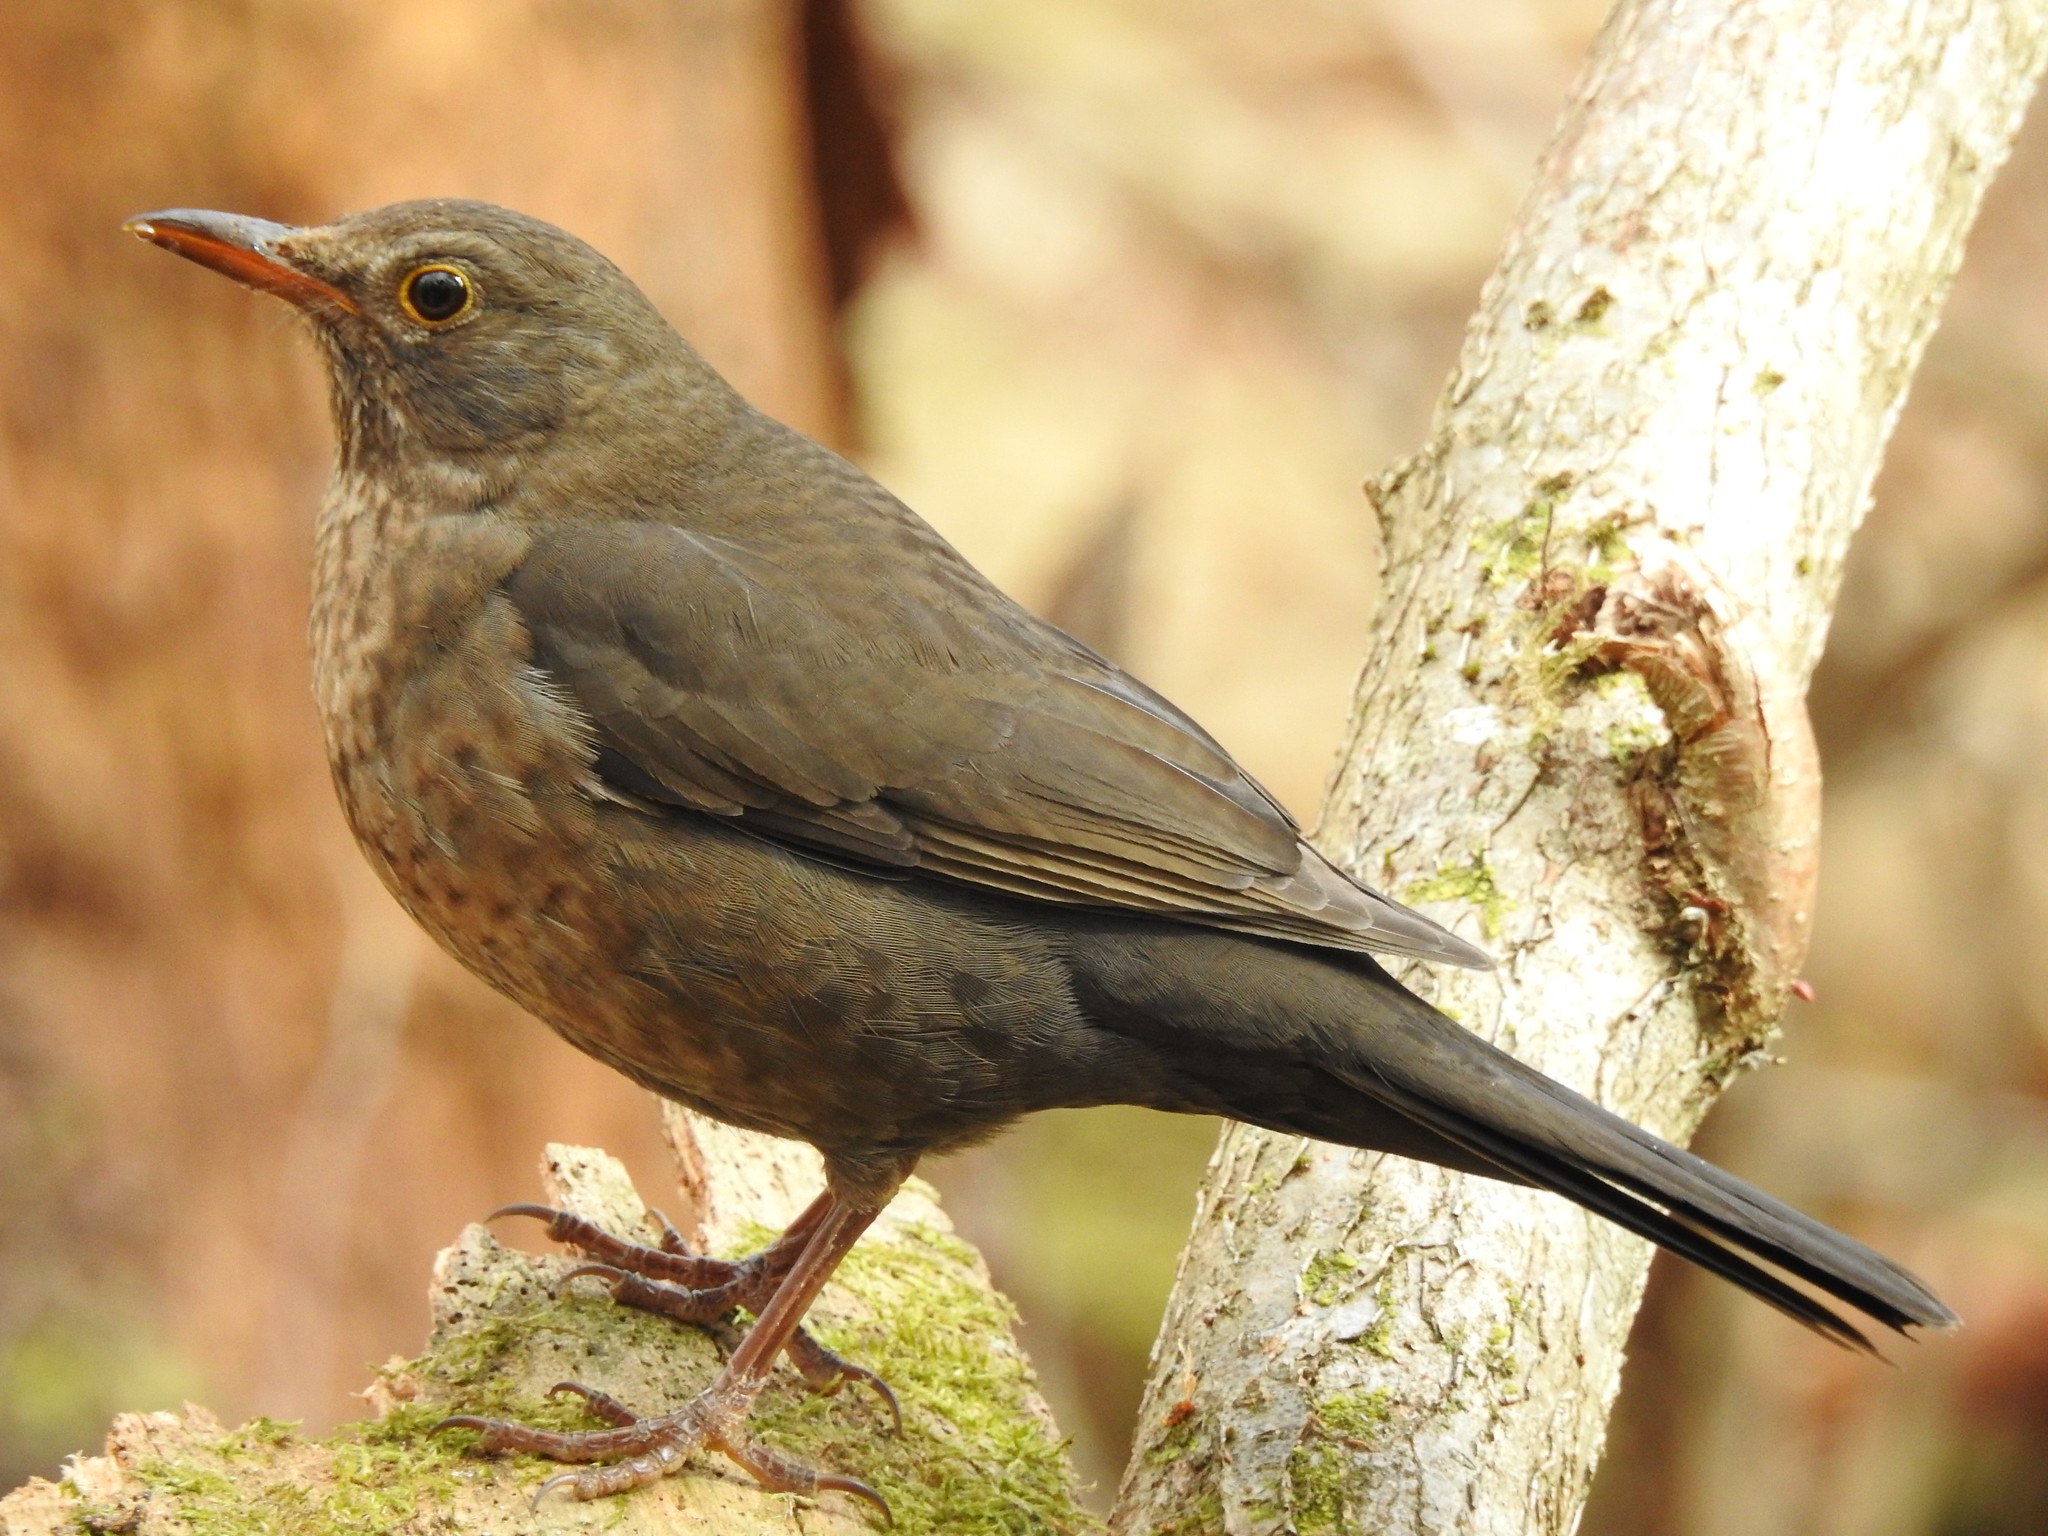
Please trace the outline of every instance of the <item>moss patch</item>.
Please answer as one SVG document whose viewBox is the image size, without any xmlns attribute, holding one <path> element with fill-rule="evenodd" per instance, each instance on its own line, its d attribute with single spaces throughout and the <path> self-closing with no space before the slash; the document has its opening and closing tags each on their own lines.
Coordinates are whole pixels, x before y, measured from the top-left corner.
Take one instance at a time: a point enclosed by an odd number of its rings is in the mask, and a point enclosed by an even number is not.
<svg viewBox="0 0 2048 1536">
<path fill-rule="evenodd" d="M 1007 1343 L 1016 1317 L 1008 1302 L 980 1282 L 972 1249 L 949 1233 L 905 1223 L 892 1240 L 860 1244 L 844 1262 L 839 1279 L 860 1298 L 860 1309 L 839 1315 L 829 1306 L 819 1313 L 815 1329 L 824 1343 L 882 1375 L 903 1404 L 905 1428 L 901 1438 L 876 1433 L 878 1413 L 849 1416 L 844 1405 L 851 1391 L 829 1400 L 805 1392 L 791 1380 L 780 1378 L 755 1417 L 762 1436 L 824 1466 L 843 1466 L 875 1485 L 891 1502 L 898 1532 L 975 1536 L 1029 1536 L 1100 1529 L 1074 1502 L 1070 1467 L 1050 1425 L 1029 1409 L 1034 1376 L 1021 1354 Z"/>
<path fill-rule="evenodd" d="M 807 1510 L 791 1496 L 766 1494 L 716 1453 L 694 1458 L 679 1474 L 610 1499 L 580 1505 L 558 1496 L 535 1522 L 530 1499 L 563 1466 L 534 1457 L 476 1455 L 476 1433 L 434 1429 L 448 1415 L 500 1418 L 560 1432 L 601 1426 L 581 1397 L 548 1395 L 557 1382 L 583 1382 L 642 1414 L 672 1413 L 712 1382 L 739 1330 L 689 1327 L 614 1303 L 597 1279 L 567 1280 L 578 1259 L 509 1249 L 475 1225 L 435 1262 L 432 1334 L 422 1355 L 386 1366 L 368 1394 L 380 1416 L 311 1438 L 293 1424 L 262 1418 L 229 1431 L 203 1409 L 117 1416 L 105 1456 L 79 1458 L 59 1485 L 31 1489 L 54 1518 L 32 1529 L 156 1536 L 428 1536 L 454 1529 L 508 1533 L 537 1527 L 648 1536 L 680 1529 L 775 1532 L 880 1530 L 879 1519 L 860 1502 L 832 1493 Z M 847 1259 L 808 1319 L 821 1340 L 888 1380 L 902 1403 L 905 1433 L 892 1436 L 886 1406 L 860 1386 L 819 1399 L 789 1369 L 777 1368 L 751 1425 L 766 1446 L 870 1482 L 890 1501 L 903 1536 L 1084 1536 L 1101 1526 L 1076 1506 L 1071 1470 L 1012 1332 L 1014 1317 L 969 1247 L 946 1231 L 926 1189 L 911 1186 Z M 553 1202 L 621 1232 L 645 1229 L 644 1213 L 621 1166 L 593 1149 L 549 1147 L 543 1173 Z"/>
<path fill-rule="evenodd" d="M 1603 286 L 1597 286 L 1580 305 L 1574 316 L 1574 324 L 1583 327 L 1591 327 L 1597 325 L 1613 307 L 1616 301 L 1613 294 Z"/>
<path fill-rule="evenodd" d="M 1304 1271 L 1300 1284 L 1302 1297 L 1311 1304 L 1321 1307 L 1332 1307 L 1356 1288 L 1360 1266 L 1354 1257 L 1340 1250 L 1330 1250 L 1314 1254 Z"/>
<path fill-rule="evenodd" d="M 1392 1359 L 1392 1335 L 1394 1303 L 1391 1278 L 1382 1278 L 1375 1290 L 1376 1313 L 1375 1322 L 1353 1341 L 1356 1346 L 1383 1359 Z"/>
<path fill-rule="evenodd" d="M 195 1536 L 270 1536 L 283 1531 L 298 1536 L 362 1536 L 416 1528 L 456 1496 L 461 1456 L 447 1443 L 396 1443 L 377 1433 L 379 1425 L 353 1426 L 323 1440 L 277 1439 L 275 1421 L 256 1421 L 209 1447 L 197 1447 L 187 1456 L 144 1458 L 131 1469 L 152 1504 L 169 1503 L 181 1528 Z"/>
<path fill-rule="evenodd" d="M 1502 920 L 1511 903 L 1498 886 L 1490 865 L 1483 854 L 1475 854 L 1468 863 L 1443 865 L 1435 874 L 1410 883 L 1403 892 L 1403 900 L 1410 904 L 1425 902 L 1462 902 L 1478 910 L 1484 935 L 1490 939 L 1499 937 Z"/>
<path fill-rule="evenodd" d="M 1391 1420 L 1391 1394 L 1384 1388 L 1356 1388 L 1331 1394 L 1316 1403 L 1316 1413 L 1323 1426 L 1331 1433 L 1361 1444 L 1371 1444 Z"/>
<path fill-rule="evenodd" d="M 1345 1481 L 1350 1462 L 1339 1447 L 1317 1441 L 1305 1441 L 1294 1448 L 1287 1460 L 1287 1490 L 1293 1529 L 1301 1536 L 1322 1536 L 1346 1531 L 1345 1508 Z"/>
</svg>

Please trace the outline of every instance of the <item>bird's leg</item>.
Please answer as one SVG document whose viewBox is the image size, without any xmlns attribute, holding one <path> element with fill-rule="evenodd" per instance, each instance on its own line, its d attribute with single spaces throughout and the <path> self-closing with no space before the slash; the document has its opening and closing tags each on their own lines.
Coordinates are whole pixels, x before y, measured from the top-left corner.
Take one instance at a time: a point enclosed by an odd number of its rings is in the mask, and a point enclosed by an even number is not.
<svg viewBox="0 0 2048 1536">
<path fill-rule="evenodd" d="M 548 1238 L 573 1248 L 594 1261 L 568 1273 L 563 1283 L 585 1276 L 604 1280 L 616 1301 L 696 1326 L 716 1326 L 741 1308 L 758 1316 L 794 1263 L 827 1207 L 830 1194 L 820 1194 L 772 1245 L 742 1260 L 724 1260 L 690 1252 L 681 1234 L 657 1212 L 663 1231 L 660 1248 L 628 1242 L 573 1213 L 535 1204 L 515 1204 L 500 1208 L 487 1220 L 509 1215 L 529 1216 L 546 1222 Z M 902 1411 L 892 1390 L 876 1373 L 844 1359 L 799 1327 L 787 1345 L 790 1362 L 813 1392 L 830 1396 L 849 1383 L 870 1387 L 882 1401 L 900 1432 Z"/>
<path fill-rule="evenodd" d="M 778 1355 L 789 1345 L 803 1316 L 837 1266 L 878 1213 L 886 1198 L 856 1204 L 829 1193 L 798 1222 L 810 1218 L 807 1236 L 747 1334 L 712 1385 L 677 1411 L 660 1417 L 630 1420 L 630 1411 L 606 1394 L 569 1382 L 556 1389 L 579 1393 L 613 1428 L 575 1432 L 551 1432 L 516 1423 L 464 1415 L 445 1420 L 436 1428 L 464 1428 L 480 1432 L 482 1450 L 518 1452 L 571 1463 L 611 1462 L 548 1479 L 537 1492 L 536 1499 L 562 1487 L 579 1501 L 603 1497 L 657 1480 L 677 1470 L 693 1448 L 721 1450 L 770 1490 L 806 1495 L 835 1490 L 868 1500 L 888 1515 L 887 1505 L 873 1489 L 853 1478 L 820 1472 L 750 1438 L 745 1423 Z"/>
</svg>

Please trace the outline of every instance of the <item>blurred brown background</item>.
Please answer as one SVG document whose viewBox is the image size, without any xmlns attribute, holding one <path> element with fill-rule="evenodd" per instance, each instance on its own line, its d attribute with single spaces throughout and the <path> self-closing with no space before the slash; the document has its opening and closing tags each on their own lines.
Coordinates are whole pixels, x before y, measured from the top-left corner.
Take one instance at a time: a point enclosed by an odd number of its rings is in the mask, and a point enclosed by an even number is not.
<svg viewBox="0 0 2048 1536">
<path fill-rule="evenodd" d="M 314 360 L 279 308 L 119 236 L 123 216 L 176 203 L 310 221 L 409 195 L 478 195 L 555 219 L 604 247 L 760 403 L 856 453 L 1002 582 L 1188 705 L 1306 818 L 1313 816 L 1374 600 L 1375 534 L 1356 485 L 1413 444 L 1600 7 L 1578 0 L 450 0 L 434 7 L 321 0 L 11 0 L 0 48 L 0 794 L 0 1487 L 96 1440 L 110 1411 L 202 1398 L 225 1415 L 342 1418 L 369 1361 L 418 1343 L 429 1257 L 466 1220 L 531 1190 L 543 1139 L 605 1143 L 657 1188 L 664 1169 L 648 1104 L 428 951 L 349 848 L 325 780 L 301 653 L 307 538 L 330 447 Z M 1815 702 L 1830 786 L 1813 1003 L 1789 1020 L 1785 1066 L 1740 1084 L 1707 1130 L 1705 1150 L 1920 1267 L 1972 1322 L 1886 1371 L 1826 1349 L 1714 1283 L 1660 1264 L 1588 1529 L 1592 1536 L 2036 1533 L 2048 1528 L 2048 325 L 2048 125 L 2038 125 L 1995 190 L 1860 541 Z M 1108 1492 L 1211 1127 L 1111 1111 L 1048 1117 L 935 1174 L 1014 1296 L 1083 1465 Z"/>
</svg>

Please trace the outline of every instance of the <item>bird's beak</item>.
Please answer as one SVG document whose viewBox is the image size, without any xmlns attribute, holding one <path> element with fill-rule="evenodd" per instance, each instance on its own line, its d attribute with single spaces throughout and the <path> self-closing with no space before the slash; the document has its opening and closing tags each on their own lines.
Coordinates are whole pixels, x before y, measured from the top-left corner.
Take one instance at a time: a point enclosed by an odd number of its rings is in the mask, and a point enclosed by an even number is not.
<svg viewBox="0 0 2048 1536">
<path fill-rule="evenodd" d="M 293 265 L 277 248 L 280 241 L 300 232 L 296 227 L 250 217 L 203 210 L 173 209 L 139 215 L 123 223 L 123 230 L 262 291 L 274 294 L 307 311 L 330 306 L 351 314 L 358 312 L 354 301 L 333 285 Z"/>
</svg>

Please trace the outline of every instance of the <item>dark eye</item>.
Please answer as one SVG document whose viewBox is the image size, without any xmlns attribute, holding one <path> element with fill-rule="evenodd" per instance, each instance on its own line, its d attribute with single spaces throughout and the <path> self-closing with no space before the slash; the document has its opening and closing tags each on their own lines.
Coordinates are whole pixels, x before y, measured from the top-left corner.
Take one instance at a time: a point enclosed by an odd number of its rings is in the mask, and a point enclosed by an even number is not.
<svg viewBox="0 0 2048 1536">
<path fill-rule="evenodd" d="M 427 326 L 446 325 L 467 313 L 475 304 L 474 289 L 468 277 L 458 269 L 448 265 L 430 265 L 413 270 L 402 282 L 399 292 L 401 306 L 410 317 Z"/>
</svg>

